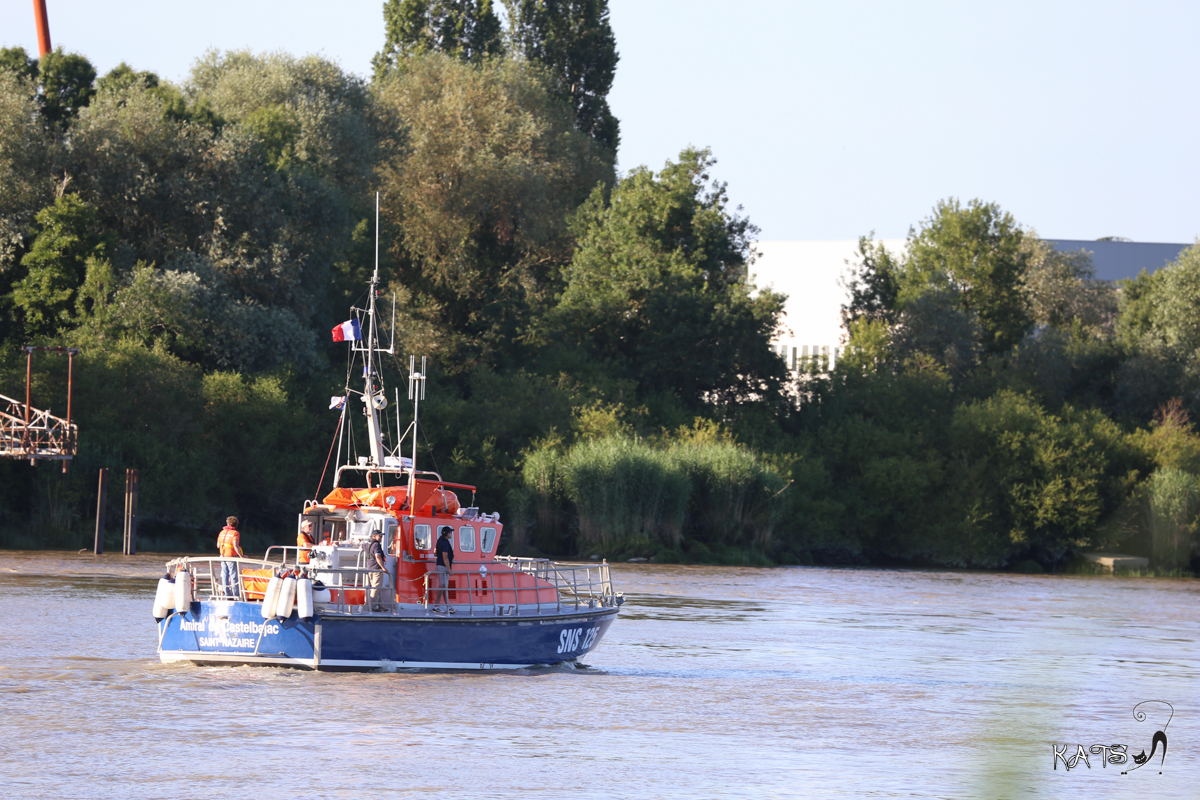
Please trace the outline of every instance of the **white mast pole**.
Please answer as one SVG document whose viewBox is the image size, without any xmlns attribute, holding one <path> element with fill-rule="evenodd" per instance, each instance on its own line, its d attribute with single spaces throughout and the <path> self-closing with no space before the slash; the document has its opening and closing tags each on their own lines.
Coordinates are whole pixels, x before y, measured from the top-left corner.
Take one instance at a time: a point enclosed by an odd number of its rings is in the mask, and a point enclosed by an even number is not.
<svg viewBox="0 0 1200 800">
<path fill-rule="evenodd" d="M 384 452 L 381 429 L 373 384 L 375 366 L 374 359 L 377 340 L 376 323 L 376 298 L 379 280 L 379 217 L 380 197 L 377 191 L 376 200 L 376 227 L 375 264 L 369 292 L 368 321 L 366 337 L 366 367 L 364 379 L 365 386 L 363 396 L 368 418 L 368 433 L 372 460 L 375 466 L 381 467 L 384 462 Z"/>
<path fill-rule="evenodd" d="M 415 514 L 416 510 L 412 500 L 415 496 L 415 487 L 417 464 L 417 433 L 419 414 L 419 401 L 424 398 L 425 384 L 426 358 L 422 357 L 421 372 L 415 372 L 415 356 L 410 355 L 409 397 L 414 403 L 414 410 L 412 430 L 412 453 L 408 494 L 411 512 Z"/>
</svg>

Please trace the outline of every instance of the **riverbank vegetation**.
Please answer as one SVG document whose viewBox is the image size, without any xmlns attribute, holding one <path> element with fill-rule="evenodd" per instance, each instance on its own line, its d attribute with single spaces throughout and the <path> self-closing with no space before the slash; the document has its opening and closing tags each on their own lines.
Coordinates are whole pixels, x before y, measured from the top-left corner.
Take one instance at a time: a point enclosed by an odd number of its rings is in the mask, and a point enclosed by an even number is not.
<svg viewBox="0 0 1200 800">
<path fill-rule="evenodd" d="M 753 282 L 753 223 L 730 205 L 710 151 L 688 147 L 658 169 L 615 170 L 619 125 L 605 100 L 618 60 L 604 2 L 568 2 L 548 17 L 545 4 L 510 1 L 502 18 L 488 2 L 386 2 L 388 40 L 369 82 L 320 57 L 208 52 L 179 86 L 124 64 L 100 77 L 83 56 L 59 50 L 37 61 L 14 47 L 0 52 L 0 392 L 20 394 L 26 344 L 77 346 L 73 414 L 80 427 L 80 452 L 65 475 L 52 464 L 0 461 L 1 546 L 80 548 L 91 544 L 98 468 L 119 476 L 108 498 L 109 548 L 121 513 L 120 473 L 139 468 L 141 548 L 208 550 L 226 514 L 242 516 L 250 547 L 288 540 L 299 505 L 330 490 L 321 472 L 338 423 L 328 397 L 343 394 L 344 348 L 325 333 L 359 304 L 374 262 L 373 192 L 382 192 L 381 266 L 384 307 L 396 297 L 396 351 L 429 355 L 431 366 L 419 459 L 451 480 L 477 483 L 483 509 L 503 511 L 508 552 L 704 563 L 867 563 L 1061 571 L 1084 551 L 1111 548 L 1150 557 L 1156 570 L 1190 571 L 1200 494 L 1200 439 L 1191 420 L 1200 410 L 1200 246 L 1187 250 L 1174 265 L 1116 286 L 1095 280 L 1086 253 L 1059 254 L 994 202 L 943 200 L 912 228 L 903 254 L 865 237 L 847 275 L 846 354 L 832 370 L 808 362 L 796 373 L 771 349 L 786 298 Z M 66 360 L 35 355 L 33 405 L 64 410 Z M 406 358 L 384 364 L 390 387 L 403 381 Z"/>
</svg>

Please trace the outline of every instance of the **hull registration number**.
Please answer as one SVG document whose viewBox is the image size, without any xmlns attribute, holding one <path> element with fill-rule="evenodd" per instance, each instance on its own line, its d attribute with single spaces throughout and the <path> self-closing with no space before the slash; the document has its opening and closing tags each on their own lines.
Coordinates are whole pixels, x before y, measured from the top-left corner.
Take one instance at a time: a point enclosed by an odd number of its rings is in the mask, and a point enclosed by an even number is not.
<svg viewBox="0 0 1200 800">
<path fill-rule="evenodd" d="M 593 645 L 599 629 L 594 627 L 587 629 L 580 628 L 563 630 L 560 634 L 560 640 L 557 653 L 561 654 L 574 652 L 580 649 L 587 650 Z"/>
</svg>

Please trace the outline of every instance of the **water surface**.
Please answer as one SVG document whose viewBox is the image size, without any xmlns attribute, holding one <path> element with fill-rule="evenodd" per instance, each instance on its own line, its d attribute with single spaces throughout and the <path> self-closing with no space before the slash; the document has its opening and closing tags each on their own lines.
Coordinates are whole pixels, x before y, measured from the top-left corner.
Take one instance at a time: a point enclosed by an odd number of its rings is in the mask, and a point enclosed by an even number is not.
<svg viewBox="0 0 1200 800">
<path fill-rule="evenodd" d="M 628 597 L 619 619 L 585 665 L 491 673 L 318 674 L 258 667 L 217 668 L 159 664 L 150 609 L 163 558 L 0 552 L 0 782 L 11 795 L 36 798 L 297 797 L 566 797 L 675 798 L 854 797 L 1038 798 L 1105 797 L 1194 798 L 1200 776 L 1196 581 L 852 569 L 792 568 L 771 569 L 614 565 L 614 579 Z M 1165 723 L 1166 706 L 1145 706 L 1147 721 L 1135 721 L 1132 706 L 1147 699 L 1172 702 L 1168 755 L 1129 774 L 1091 754 L 1091 767 L 1054 768 L 1053 744 L 1128 744 L 1132 753 L 1150 750 L 1151 735 Z"/>
</svg>

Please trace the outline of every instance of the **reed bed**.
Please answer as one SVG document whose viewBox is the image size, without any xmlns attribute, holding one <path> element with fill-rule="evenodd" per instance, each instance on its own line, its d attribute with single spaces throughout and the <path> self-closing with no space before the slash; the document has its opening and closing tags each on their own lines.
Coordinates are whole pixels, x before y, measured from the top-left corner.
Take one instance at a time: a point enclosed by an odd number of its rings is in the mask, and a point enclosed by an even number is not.
<svg viewBox="0 0 1200 800">
<path fill-rule="evenodd" d="M 744 558 L 755 562 L 769 547 L 783 481 L 748 450 L 730 442 L 692 442 L 658 443 L 622 435 L 579 442 L 570 448 L 543 447 L 528 454 L 523 465 L 523 487 L 511 495 L 514 517 L 534 529 L 537 546 L 562 552 L 648 554 L 667 552 L 681 555 L 688 546 L 701 551 L 748 551 Z"/>
<path fill-rule="evenodd" d="M 1191 558 L 1193 538 L 1197 514 L 1200 510 L 1200 487 L 1195 476 L 1178 469 L 1159 469 L 1152 474 L 1146 485 L 1146 520 L 1151 536 L 1154 567 L 1161 570 L 1179 570 L 1187 567 Z"/>
</svg>

